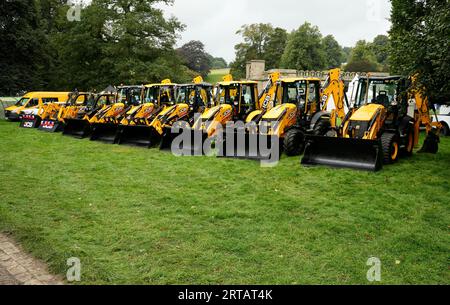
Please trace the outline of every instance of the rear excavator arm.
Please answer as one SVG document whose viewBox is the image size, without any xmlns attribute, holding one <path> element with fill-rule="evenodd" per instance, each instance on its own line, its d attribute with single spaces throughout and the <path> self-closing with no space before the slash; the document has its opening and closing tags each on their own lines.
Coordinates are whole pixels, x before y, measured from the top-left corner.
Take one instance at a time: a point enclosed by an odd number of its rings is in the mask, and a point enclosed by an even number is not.
<svg viewBox="0 0 450 305">
<path fill-rule="evenodd" d="M 281 76 L 280 72 L 275 72 L 270 74 L 269 75 L 269 80 L 266 85 L 265 87 L 258 97 L 259 107 L 262 111 L 264 113 L 271 109 L 274 105 L 270 105 L 271 101 L 274 102 L 277 87 L 276 84 L 278 80 L 279 80 Z"/>
<path fill-rule="evenodd" d="M 409 93 L 410 98 L 414 99 L 416 104 L 417 111 L 415 115 L 415 125 L 414 129 L 415 137 L 415 147 L 417 147 L 419 143 L 419 138 L 420 126 L 424 125 L 426 128 L 427 137 L 422 148 L 419 152 L 424 152 L 437 153 L 439 140 L 439 136 L 442 128 L 442 125 L 437 118 L 437 115 L 433 105 L 429 103 L 428 97 L 426 97 L 423 91 L 417 85 L 416 78 L 418 77 L 414 76 L 411 79 L 412 83 L 410 88 Z M 431 116 L 431 111 L 429 110 L 433 110 L 436 117 L 436 121 L 432 123 Z"/>
<path fill-rule="evenodd" d="M 343 81 L 340 76 L 341 69 L 337 69 L 339 68 L 330 70 L 322 92 L 322 96 L 323 110 L 326 111 L 331 98 L 333 99 L 334 104 L 335 108 L 331 111 L 330 120 L 331 128 L 335 129 L 340 126 L 346 115 L 345 102 L 345 85 Z"/>
</svg>

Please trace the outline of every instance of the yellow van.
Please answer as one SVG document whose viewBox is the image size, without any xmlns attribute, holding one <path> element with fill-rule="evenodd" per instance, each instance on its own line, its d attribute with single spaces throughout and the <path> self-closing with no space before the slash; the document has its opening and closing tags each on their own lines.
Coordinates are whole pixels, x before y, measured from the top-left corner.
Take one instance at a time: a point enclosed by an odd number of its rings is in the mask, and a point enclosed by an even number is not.
<svg viewBox="0 0 450 305">
<path fill-rule="evenodd" d="M 40 106 L 47 103 L 56 102 L 66 102 L 69 96 L 69 92 L 27 92 L 15 105 L 5 108 L 5 118 L 14 121 L 20 120 L 22 113 L 28 111 L 32 113 L 34 109 L 36 113 Z"/>
</svg>

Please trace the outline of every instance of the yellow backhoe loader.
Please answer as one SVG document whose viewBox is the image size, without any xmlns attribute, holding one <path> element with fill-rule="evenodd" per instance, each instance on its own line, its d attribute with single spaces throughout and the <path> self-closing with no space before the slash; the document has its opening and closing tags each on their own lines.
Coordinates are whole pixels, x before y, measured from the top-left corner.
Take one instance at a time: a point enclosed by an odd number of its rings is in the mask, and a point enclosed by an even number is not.
<svg viewBox="0 0 450 305">
<path fill-rule="evenodd" d="M 319 78 L 286 78 L 278 79 L 274 85 L 274 96 L 273 103 L 268 111 L 264 112 L 260 118 L 256 120 L 257 126 L 253 125 L 248 126 L 244 129 L 237 129 L 237 140 L 233 141 L 234 150 L 227 145 L 223 152 L 224 156 L 230 156 L 277 161 L 283 150 L 288 156 L 300 155 L 304 149 L 305 134 L 309 133 L 320 134 L 327 131 L 345 117 L 345 103 L 344 84 L 341 78 L 339 69 L 329 70 L 327 80 L 323 89 Z M 246 122 L 251 123 L 253 119 L 250 115 Z M 227 131 L 225 138 L 230 135 Z"/>
<path fill-rule="evenodd" d="M 61 117 L 64 121 L 64 126 L 63 135 L 66 135 L 78 138 L 84 138 L 91 135 L 91 122 L 93 123 L 97 121 L 100 116 L 107 112 L 116 101 L 117 99 L 117 94 L 112 92 L 103 92 L 97 95 L 96 95 L 94 99 L 88 99 L 86 104 L 73 106 L 69 106 L 67 110 Z"/>
<path fill-rule="evenodd" d="M 348 112 L 337 133 L 331 136 L 307 136 L 305 153 L 301 161 L 302 165 L 322 165 L 376 171 L 380 170 L 384 164 L 390 164 L 396 162 L 401 155 L 410 156 L 413 152 L 414 147 L 418 142 L 419 124 L 424 121 L 427 125 L 428 136 L 421 151 L 436 153 L 439 139 L 439 124 L 432 126 L 429 113 L 429 106 L 427 102 L 414 87 L 408 79 L 400 76 L 376 77 L 370 76 L 360 79 L 358 84 L 355 108 Z M 408 99 L 415 96 L 419 111 L 414 115 L 408 115 Z"/>
<path fill-rule="evenodd" d="M 214 100 L 216 105 L 196 118 L 193 127 L 185 129 L 184 132 L 190 133 L 190 136 L 183 140 L 180 144 L 179 148 L 183 155 L 201 155 L 210 152 L 203 149 L 209 150 L 212 145 L 208 147 L 204 147 L 207 139 L 210 139 L 209 144 L 213 144 L 214 140 L 219 140 L 223 145 L 227 144 L 219 139 L 226 139 L 224 138 L 217 138 L 217 136 L 222 136 L 227 125 L 229 126 L 239 121 L 242 122 L 257 120 L 265 113 L 270 106 L 270 96 L 274 94 L 272 86 L 267 86 L 261 95 L 258 97 L 257 82 L 251 81 L 234 81 L 231 75 L 226 75 L 221 82 L 217 83 L 214 88 L 215 94 Z M 280 75 L 275 73 L 268 82 L 271 83 Z M 264 103 L 264 109 L 260 107 L 259 99 Z"/>
<path fill-rule="evenodd" d="M 38 129 L 50 132 L 56 132 L 64 130 L 64 117 L 69 117 L 69 115 L 82 105 L 87 104 L 89 99 L 94 99 L 94 95 L 90 93 L 82 92 L 72 92 L 69 97 L 68 101 L 64 103 L 50 103 L 39 108 L 38 114 L 42 117 L 41 123 Z"/>
<path fill-rule="evenodd" d="M 172 129 L 175 123 L 185 126 L 192 126 L 194 122 L 194 115 L 208 110 L 213 105 L 212 96 L 212 85 L 203 81 L 202 77 L 199 76 L 194 79 L 191 84 L 176 85 L 176 104 L 170 107 L 168 107 L 158 114 L 151 124 L 151 133 L 152 133 L 150 146 L 155 146 L 159 144 L 160 149 L 164 150 L 171 149 L 173 140 L 180 134 L 172 131 Z"/>
<path fill-rule="evenodd" d="M 145 86 L 144 101 L 140 106 L 129 111 L 120 123 L 117 134 L 116 133 L 115 143 L 119 144 L 125 144 L 150 147 L 152 146 L 152 129 L 151 124 L 158 114 L 175 104 L 175 85 L 168 79 L 167 79 L 158 84 L 150 84 Z"/>
<path fill-rule="evenodd" d="M 108 109 L 94 116 L 90 121 L 92 130 L 90 140 L 93 141 L 100 141 L 113 144 L 115 141 L 118 130 L 118 127 L 123 118 L 128 114 L 132 113 L 141 106 L 143 102 L 145 87 L 143 86 L 121 86 L 117 88 L 117 98 L 116 103 L 112 104 Z"/>
</svg>

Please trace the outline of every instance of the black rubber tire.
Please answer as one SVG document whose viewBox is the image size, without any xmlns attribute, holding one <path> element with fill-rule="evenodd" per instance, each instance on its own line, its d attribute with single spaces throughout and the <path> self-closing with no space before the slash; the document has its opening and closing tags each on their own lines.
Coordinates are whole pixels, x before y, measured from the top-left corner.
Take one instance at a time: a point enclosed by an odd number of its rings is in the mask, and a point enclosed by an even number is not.
<svg viewBox="0 0 450 305">
<path fill-rule="evenodd" d="M 445 122 L 441 122 L 442 126 L 441 132 L 441 136 L 450 136 L 450 129 L 449 127 Z"/>
<path fill-rule="evenodd" d="M 287 156 L 297 156 L 301 155 L 304 151 L 305 147 L 305 137 L 303 132 L 298 129 L 290 129 L 286 134 L 283 141 L 283 149 Z"/>
<path fill-rule="evenodd" d="M 383 154 L 383 163 L 386 164 L 390 164 L 394 163 L 398 161 L 399 151 L 397 151 L 397 155 L 393 158 L 392 156 L 394 152 L 395 146 L 396 145 L 397 145 L 397 149 L 399 149 L 399 144 L 398 137 L 396 134 L 392 133 L 383 133 L 381 137 L 381 141 Z"/>
<path fill-rule="evenodd" d="M 315 124 L 314 128 L 313 135 L 319 136 L 323 136 L 327 134 L 331 129 L 331 125 L 329 120 L 325 120 L 323 119 L 321 120 Z"/>
<path fill-rule="evenodd" d="M 413 128 L 411 128 L 407 131 L 405 141 L 406 139 L 405 147 L 404 147 L 401 152 L 403 157 L 404 156 L 409 157 L 413 155 L 415 138 L 414 138 L 415 136 Z M 411 141 L 412 141 L 412 143 L 408 142 Z"/>
</svg>

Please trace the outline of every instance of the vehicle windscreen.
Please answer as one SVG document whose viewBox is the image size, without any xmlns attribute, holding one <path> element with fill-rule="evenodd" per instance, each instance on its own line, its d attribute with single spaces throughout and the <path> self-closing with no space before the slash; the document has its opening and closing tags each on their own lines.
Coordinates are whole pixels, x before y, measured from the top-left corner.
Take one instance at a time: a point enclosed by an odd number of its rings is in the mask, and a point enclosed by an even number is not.
<svg viewBox="0 0 450 305">
<path fill-rule="evenodd" d="M 22 98 L 14 105 L 19 106 L 25 106 L 29 100 L 29 98 L 26 98 L 24 97 Z"/>
<path fill-rule="evenodd" d="M 398 84 L 397 80 L 371 80 L 368 84 L 367 80 L 361 80 L 359 86 L 357 98 L 357 105 L 359 106 L 367 104 L 372 103 L 380 104 L 386 106 L 386 107 L 390 105 L 394 102 L 397 95 L 397 90 Z"/>
</svg>

